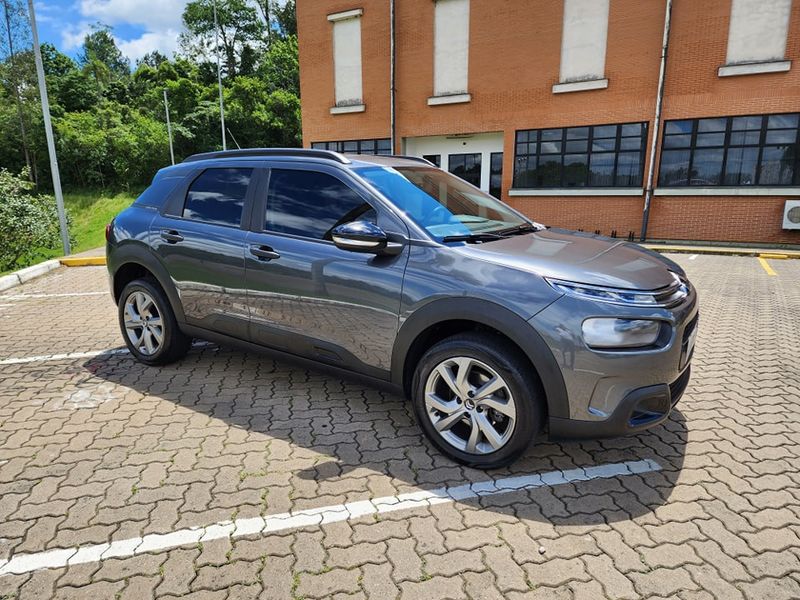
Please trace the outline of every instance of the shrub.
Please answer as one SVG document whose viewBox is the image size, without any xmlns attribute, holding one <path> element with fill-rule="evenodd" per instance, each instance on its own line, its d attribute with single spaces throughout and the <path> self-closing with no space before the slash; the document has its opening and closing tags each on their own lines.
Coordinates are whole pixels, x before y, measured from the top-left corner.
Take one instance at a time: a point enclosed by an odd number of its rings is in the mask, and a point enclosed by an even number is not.
<svg viewBox="0 0 800 600">
<path fill-rule="evenodd" d="M 45 256 L 45 250 L 59 247 L 61 242 L 55 198 L 34 193 L 33 186 L 27 179 L 27 173 L 23 171 L 18 177 L 2 167 L 0 171 L 0 272 L 28 265 Z"/>
</svg>

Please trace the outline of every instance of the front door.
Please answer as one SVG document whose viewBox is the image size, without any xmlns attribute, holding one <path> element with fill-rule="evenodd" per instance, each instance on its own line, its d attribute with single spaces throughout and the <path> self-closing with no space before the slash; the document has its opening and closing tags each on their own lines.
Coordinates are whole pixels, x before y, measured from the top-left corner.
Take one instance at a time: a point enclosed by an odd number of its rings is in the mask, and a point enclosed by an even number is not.
<svg viewBox="0 0 800 600">
<path fill-rule="evenodd" d="M 244 254 L 247 231 L 242 225 L 248 190 L 254 171 L 250 168 L 209 168 L 200 173 L 189 186 L 181 206 L 176 207 L 174 215 L 158 215 L 150 225 L 155 250 L 174 280 L 188 324 L 245 339 L 248 331 L 249 310 L 246 303 Z"/>
<path fill-rule="evenodd" d="M 448 171 L 475 186 L 481 189 L 482 153 L 470 153 L 468 154 L 450 154 L 448 157 Z"/>
<path fill-rule="evenodd" d="M 385 230 L 408 235 L 405 226 L 396 216 L 369 201 L 369 196 L 353 182 L 348 182 L 335 169 L 321 166 L 316 170 L 284 164 L 270 170 L 263 201 L 255 203 L 253 229 L 247 237 L 246 277 L 251 318 L 251 339 L 255 342 L 378 377 L 386 377 L 390 369 L 391 353 L 398 327 L 403 274 L 408 255 L 407 248 L 398 256 L 378 256 L 341 250 L 331 242 L 331 230 L 342 223 L 358 220 L 374 221 Z"/>
</svg>

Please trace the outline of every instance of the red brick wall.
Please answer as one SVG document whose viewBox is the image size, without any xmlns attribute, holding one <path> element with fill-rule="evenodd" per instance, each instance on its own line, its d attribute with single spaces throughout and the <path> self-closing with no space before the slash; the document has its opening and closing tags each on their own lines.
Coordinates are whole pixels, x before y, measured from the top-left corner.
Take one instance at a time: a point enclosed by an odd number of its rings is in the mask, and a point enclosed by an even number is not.
<svg viewBox="0 0 800 600">
<path fill-rule="evenodd" d="M 503 198 L 535 219 L 554 225 L 607 233 L 640 232 L 644 197 L 507 197 L 512 184 L 515 130 L 520 129 L 647 121 L 652 129 L 665 6 L 664 0 L 615 0 L 611 1 L 606 69 L 609 89 L 553 95 L 552 89 L 559 76 L 563 0 L 471 0 L 469 74 L 470 103 L 428 107 L 433 85 L 433 0 L 403 0 L 397 2 L 397 152 L 403 137 L 505 131 Z M 389 136 L 389 49 L 388 0 L 298 0 L 304 143 Z M 786 55 L 794 64 L 791 72 L 722 78 L 716 72 L 725 61 L 731 0 L 675 0 L 663 117 L 669 119 L 800 111 L 800 2 L 794 2 Z M 648 238 L 800 244 L 800 233 L 781 230 L 783 197 L 744 196 L 653 197 Z M 329 109 L 333 104 L 333 71 L 330 26 L 326 14 L 363 7 L 362 49 L 365 113 L 330 116 Z"/>
</svg>

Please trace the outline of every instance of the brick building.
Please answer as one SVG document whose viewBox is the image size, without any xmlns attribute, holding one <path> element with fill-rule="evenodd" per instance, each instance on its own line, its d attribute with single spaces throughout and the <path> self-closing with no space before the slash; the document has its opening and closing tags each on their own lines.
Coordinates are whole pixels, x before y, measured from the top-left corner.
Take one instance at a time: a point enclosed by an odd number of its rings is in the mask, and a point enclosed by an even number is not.
<svg viewBox="0 0 800 600">
<path fill-rule="evenodd" d="M 667 0 L 299 0 L 297 4 L 304 146 L 354 152 L 402 153 L 424 156 L 503 199 L 541 223 L 640 238 L 647 212 L 646 239 L 693 240 L 800 245 L 800 233 L 784 215 L 787 201 L 800 200 L 800 0 L 673 0 L 669 11 Z M 668 41 L 662 78 L 662 41 Z M 648 193 L 651 152 L 656 154 Z M 663 90 L 659 121 L 659 88 Z"/>
</svg>

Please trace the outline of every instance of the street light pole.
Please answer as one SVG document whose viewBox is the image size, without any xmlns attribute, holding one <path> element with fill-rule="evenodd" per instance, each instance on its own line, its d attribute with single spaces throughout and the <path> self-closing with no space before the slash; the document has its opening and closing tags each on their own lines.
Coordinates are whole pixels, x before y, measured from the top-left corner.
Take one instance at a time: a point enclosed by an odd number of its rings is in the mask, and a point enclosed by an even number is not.
<svg viewBox="0 0 800 600">
<path fill-rule="evenodd" d="M 217 14 L 217 5 L 216 0 L 213 0 L 213 9 L 215 33 L 215 50 L 217 66 L 219 97 L 222 140 L 222 145 L 223 151 L 227 150 L 226 139 L 226 134 L 223 97 L 223 91 L 221 73 L 221 68 L 219 52 L 219 30 Z"/>
<path fill-rule="evenodd" d="M 168 130 L 169 144 L 171 163 L 173 166 L 175 163 L 172 135 L 168 101 L 167 96 L 167 91 L 165 88 L 163 91 L 165 109 L 167 129 Z"/>
<path fill-rule="evenodd" d="M 56 154 L 46 84 L 35 16 L 33 0 L 28 0 L 28 5 L 33 41 L 33 45 L 40 96 L 47 144 L 59 221 L 64 256 L 71 254 L 69 235 L 66 218 L 59 171 Z"/>
</svg>

